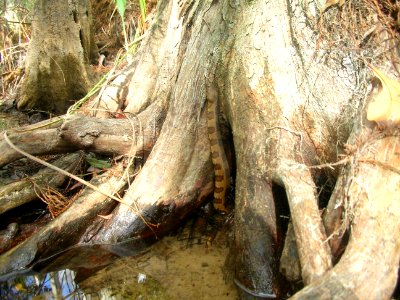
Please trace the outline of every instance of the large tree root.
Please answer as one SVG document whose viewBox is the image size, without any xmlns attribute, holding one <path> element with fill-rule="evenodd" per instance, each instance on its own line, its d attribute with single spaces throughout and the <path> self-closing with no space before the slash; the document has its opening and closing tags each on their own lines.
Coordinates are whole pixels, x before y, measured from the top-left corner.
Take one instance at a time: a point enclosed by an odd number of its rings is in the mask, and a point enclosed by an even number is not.
<svg viewBox="0 0 400 300">
<path fill-rule="evenodd" d="M 96 127 L 99 121 L 85 117 L 67 120 L 59 127 L 45 130 L 56 140 L 51 151 L 44 147 L 40 151 L 57 152 L 67 140 L 72 149 L 83 149 L 102 153 L 133 154 L 152 150 L 145 165 L 122 199 L 123 203 L 114 206 L 109 198 L 100 204 L 96 200 L 89 203 L 99 207 L 85 208 L 89 216 L 84 222 L 97 222 L 88 229 L 73 217 L 78 208 L 72 207 L 49 226 L 0 258 L 0 274 L 43 265 L 56 256 L 61 246 L 98 247 L 119 255 L 132 254 L 132 250 L 139 251 L 174 227 L 192 210 L 200 205 L 213 190 L 213 174 L 204 112 L 205 86 L 216 84 L 226 120 L 232 127 L 237 167 L 235 231 L 236 263 L 235 280 L 245 296 L 273 297 L 281 295 L 277 258 L 281 245 L 278 210 L 272 188 L 275 183 L 284 187 L 289 203 L 303 282 L 309 286 L 293 297 L 302 299 L 319 298 L 387 298 L 393 289 L 399 258 L 399 244 L 394 233 L 399 230 L 398 143 L 392 135 L 363 147 L 352 168 L 341 173 L 338 184 L 343 190 L 334 192 L 334 197 L 343 197 L 343 207 L 330 202 L 325 218 L 327 236 L 318 209 L 313 176 L 319 176 L 318 170 L 311 174 L 310 165 L 335 161 L 339 150 L 331 145 L 339 145 L 347 140 L 348 132 L 341 132 L 340 115 L 353 111 L 348 105 L 354 94 L 348 87 L 352 80 L 336 78 L 339 70 L 315 62 L 324 58 L 314 51 L 314 32 L 306 27 L 301 1 L 254 1 L 248 2 L 211 1 L 195 1 L 187 7 L 178 5 L 178 1 L 160 1 L 157 21 L 131 69 L 119 77 L 101 100 L 100 108 L 136 113 L 141 122 L 128 116 L 126 120 L 104 120 L 101 127 Z M 332 269 L 328 238 L 340 224 L 342 212 L 352 216 L 350 242 L 340 262 Z M 7 152 L 7 158 L 0 161 L 2 165 L 19 157 L 2 142 L 0 150 Z M 75 234 L 68 241 L 59 235 L 64 229 Z M 104 211 L 111 214 L 109 219 L 97 218 L 96 214 Z M 16 134 L 10 139 L 20 147 L 25 147 Z M 117 126 L 125 133 L 121 137 L 113 131 Z M 374 147 L 382 150 L 374 157 L 370 156 Z M 138 91 L 144 73 L 146 78 L 143 88 Z M 270 12 L 267 23 L 263 14 L 254 12 Z M 331 250 L 336 256 L 340 247 L 336 246 Z M 101 194 L 95 194 L 103 200 L 107 198 Z M 337 90 L 345 91 L 338 98 Z M 380 192 L 392 188 L 390 193 Z M 330 85 L 335 77 L 335 86 Z"/>
<path fill-rule="evenodd" d="M 197 32 L 195 48 L 204 48 L 204 58 L 211 62 L 204 66 L 201 61 L 194 65 L 187 65 L 187 69 L 178 80 L 170 75 L 171 70 L 167 67 L 161 68 L 169 80 L 182 88 L 167 92 L 164 87 L 172 88 L 163 81 L 157 90 L 160 94 L 160 104 L 156 100 L 141 111 L 137 118 L 128 114 L 125 120 L 96 120 L 81 116 L 68 119 L 46 132 L 50 134 L 56 145 L 50 150 L 42 145 L 49 141 L 43 140 L 35 145 L 36 149 L 29 149 L 29 143 L 18 143 L 19 136 L 24 136 L 24 133 L 10 135 L 10 140 L 19 148 L 35 154 L 43 152 L 62 151 L 58 145 L 62 143 L 70 145 L 68 150 L 81 149 L 108 154 L 119 154 L 134 155 L 148 152 L 157 139 L 156 144 L 138 177 L 130 186 L 120 205 L 114 210 L 111 219 L 99 221 L 92 233 L 84 233 L 84 227 L 94 219 L 76 220 L 77 210 L 71 207 L 47 227 L 22 244 L 2 256 L 0 274 L 6 274 L 21 268 L 29 268 L 33 263 L 42 261 L 57 254 L 56 250 L 78 244 L 78 238 L 81 245 L 102 245 L 111 251 L 120 254 L 125 254 L 132 244 L 138 245 L 161 236 L 172 228 L 178 226 L 181 220 L 202 203 L 213 190 L 213 175 L 203 107 L 205 96 L 205 86 L 207 74 L 215 61 L 216 57 L 212 57 L 212 50 L 210 46 L 214 41 L 204 42 L 201 34 Z M 159 59 L 163 62 L 164 55 L 183 55 L 174 41 L 169 41 L 169 34 L 181 34 L 183 26 L 175 31 L 170 31 L 166 36 L 160 35 L 165 41 L 164 48 L 159 54 Z M 1 163 L 1 165 L 21 157 L 3 141 L 1 147 L 11 152 Z M 58 233 L 71 229 L 75 227 L 73 238 L 54 240 Z M 103 205 L 87 202 L 96 213 Z M 171 102 L 167 120 L 163 123 L 167 106 L 167 100 Z M 203 75 L 196 76 L 198 81 L 191 80 L 192 72 Z M 172 66 L 175 74 L 182 69 Z M 52 243 L 57 247 L 43 247 Z M 193 62 L 198 54 L 193 52 Z M 159 32 L 159 24 L 153 28 Z M 57 228 L 57 234 L 49 234 Z M 162 124 L 163 132 L 158 136 Z M 61 232 L 58 224 L 63 224 Z M 171 9 L 170 5 L 162 9 Z M 209 30 L 203 27 L 202 31 Z"/>
<path fill-rule="evenodd" d="M 47 262 L 58 255 L 64 252 L 71 247 L 77 247 L 83 235 L 88 239 L 96 232 L 96 222 L 102 219 L 98 215 L 107 215 L 117 203 L 100 192 L 86 189 L 84 193 L 63 213 L 29 238 L 0 257 L 0 280 L 17 274 L 30 272 L 35 266 Z M 97 185 L 99 190 L 109 193 L 117 193 L 125 186 L 127 179 L 121 178 L 122 172 L 121 166 L 116 166 L 102 175 L 95 178 L 90 182 Z"/>
<path fill-rule="evenodd" d="M 277 176 L 279 176 L 284 184 L 290 208 L 293 227 L 296 236 L 296 240 L 302 271 L 302 279 L 306 285 L 317 279 L 332 267 L 332 260 L 329 245 L 325 242 L 327 238 L 324 229 L 318 207 L 315 185 L 308 168 L 304 165 L 287 162 L 281 162 L 281 164 L 277 169 Z"/>
<path fill-rule="evenodd" d="M 91 226 L 97 214 L 109 213 L 114 201 L 98 191 L 87 190 L 70 208 L 51 223 L 27 240 L 2 256 L 0 260 L 0 274 L 7 276 L 14 271 L 29 270 L 35 265 L 37 269 L 45 261 L 72 246 L 84 245 L 95 246 L 100 244 L 102 248 L 119 255 L 132 254 L 131 248 L 136 252 L 148 245 L 147 243 L 156 239 L 180 224 L 181 220 L 202 203 L 212 190 L 212 167 L 206 130 L 205 114 L 202 113 L 202 126 L 183 126 L 179 127 L 167 126 L 165 131 L 158 140 L 156 146 L 139 175 L 131 185 L 127 193 L 109 220 L 99 219 Z M 97 187 L 100 191 L 105 189 L 110 194 L 110 188 L 120 191 L 125 181 L 117 179 L 121 176 L 115 170 L 111 170 L 101 177 L 106 181 Z M 170 144 L 171 139 L 175 141 L 174 147 L 165 147 L 165 143 Z M 76 117 L 73 124 L 81 124 Z M 195 134 L 188 128 L 197 128 Z M 88 124 L 87 119 L 83 118 L 83 124 Z M 89 139 L 91 145 L 93 140 L 91 135 Z M 61 238 L 69 235 L 68 239 Z M 84 129 L 76 132 L 85 132 Z M 196 122 L 195 117 L 192 122 Z"/>
<path fill-rule="evenodd" d="M 22 205 L 35 199 L 43 192 L 49 188 L 55 188 L 61 185 L 66 180 L 67 176 L 63 174 L 55 173 L 54 169 L 46 168 L 41 170 L 36 174 L 27 179 L 11 183 L 0 188 L 0 214 L 1 214 L 11 209 Z M 53 163 L 56 166 L 65 170 L 70 173 L 74 174 L 78 168 L 83 158 L 83 153 L 73 153 L 60 158 Z"/>
<path fill-rule="evenodd" d="M 26 132 L 9 135 L 10 140 L 20 149 L 33 155 L 42 155 L 64 153 L 76 149 L 67 143 L 58 136 L 57 129 L 47 129 L 43 130 L 38 130 L 34 132 Z M 14 149 L 10 147 L 4 139 L 3 133 L 0 139 L 0 150 L 3 155 L 0 158 L 0 167 L 23 157 L 23 155 Z"/>
<path fill-rule="evenodd" d="M 348 188 L 348 199 L 342 199 L 346 202 L 346 217 L 351 219 L 351 230 L 350 239 L 345 251 L 338 264 L 319 279 L 312 283 L 291 298 L 294 299 L 389 299 L 397 282 L 398 264 L 400 257 L 400 241 L 395 233 L 400 231 L 400 189 L 399 185 L 400 175 L 400 143 L 397 135 L 393 136 L 389 135 L 373 140 L 362 147 L 360 152 L 355 154 L 355 164 Z"/>
<path fill-rule="evenodd" d="M 57 128 L 41 129 L 43 125 L 38 124 L 37 129 L 31 126 L 17 130 L 9 135 L 10 141 L 20 149 L 33 155 L 41 155 L 63 153 L 80 149 L 108 155 L 145 155 L 149 153 L 160 130 L 159 125 L 161 121 L 157 115 L 151 115 L 149 111 L 139 116 L 135 117 L 127 115 L 127 119 L 101 119 L 93 118 L 81 115 L 72 115 L 63 121 L 59 119 L 52 126 Z M 3 166 L 24 156 L 14 149 L 4 140 L 4 135 L 0 139 L 0 150 L 3 154 L 0 158 L 0 166 Z"/>
</svg>

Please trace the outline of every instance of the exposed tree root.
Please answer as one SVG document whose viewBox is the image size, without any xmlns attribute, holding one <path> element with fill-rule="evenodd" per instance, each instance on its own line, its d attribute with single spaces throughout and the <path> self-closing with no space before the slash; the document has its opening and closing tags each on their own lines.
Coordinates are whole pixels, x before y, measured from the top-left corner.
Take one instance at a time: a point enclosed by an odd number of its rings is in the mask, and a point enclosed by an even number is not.
<svg viewBox="0 0 400 300">
<path fill-rule="evenodd" d="M 32 132 L 26 132 L 15 134 L 10 135 L 10 139 L 16 146 L 24 151 L 29 153 L 33 155 L 42 155 L 62 153 L 77 149 L 67 143 L 59 137 L 57 129 L 46 129 L 44 130 L 39 130 Z M 0 166 L 3 166 L 7 164 L 23 157 L 24 156 L 11 148 L 3 138 L 3 135 L 0 139 L 0 150 L 3 155 L 0 158 Z"/>
<path fill-rule="evenodd" d="M 49 168 L 45 168 L 40 171 L 26 180 L 22 180 L 8 184 L 0 188 L 0 214 L 33 200 L 37 198 L 40 193 L 41 189 L 45 189 L 48 187 L 54 188 L 59 186 L 68 178 L 63 174 L 57 173 L 53 170 Z M 60 168 L 64 169 L 68 172 L 73 173 L 78 169 L 83 157 L 82 153 L 74 153 L 58 159 L 53 164 Z"/>
<path fill-rule="evenodd" d="M 93 118 L 81 115 L 73 115 L 66 118 L 62 123 L 59 119 L 56 124 L 57 128 L 43 129 L 38 124 L 38 129 L 32 128 L 32 126 L 20 130 L 10 134 L 9 139 L 20 149 L 33 155 L 41 155 L 63 153 L 80 149 L 108 155 L 148 155 L 159 133 L 160 120 L 155 115 L 148 119 L 144 119 L 140 116 L 136 117 L 132 117 L 128 114 L 126 119 L 101 119 Z M 4 165 L 23 157 L 23 155 L 19 153 L 9 146 L 2 136 L 0 139 L 0 150 L 3 154 L 0 159 L 0 166 Z M 141 114 L 149 116 L 149 112 Z"/>
<path fill-rule="evenodd" d="M 44 266 L 66 248 L 102 249 L 117 255 L 137 253 L 176 226 L 195 208 L 201 205 L 213 189 L 213 174 L 205 115 L 206 85 L 215 84 L 222 115 L 218 121 L 231 128 L 235 150 L 236 167 L 235 220 L 235 281 L 244 298 L 249 295 L 267 298 L 280 297 L 284 291 L 278 269 L 278 256 L 283 242 L 278 209 L 273 191 L 273 185 L 281 185 L 286 192 L 291 214 L 294 237 L 288 233 L 287 242 L 297 246 L 301 272 L 291 272 L 291 279 L 300 280 L 307 286 L 292 299 L 328 298 L 349 299 L 388 299 L 396 282 L 400 244 L 396 234 L 400 229 L 399 174 L 392 171 L 400 169 L 398 136 L 388 133 L 367 142 L 361 139 L 350 156 L 354 159 L 341 172 L 323 220 L 318 207 L 315 180 L 323 171 L 310 166 L 338 161 L 340 146 L 346 142 L 356 114 L 362 120 L 362 102 L 349 87 L 359 78 L 337 78 L 343 66 L 322 64 L 325 55 L 315 51 L 318 47 L 313 31 L 308 25 L 301 1 L 252 1 L 246 4 L 211 0 L 194 2 L 192 7 L 179 6 L 177 1 L 159 1 L 156 24 L 144 41 L 135 61 L 106 89 L 98 108 L 125 115 L 126 119 L 101 120 L 79 115 L 67 118 L 53 128 L 10 135 L 11 141 L 28 152 L 36 154 L 50 153 L 82 149 L 106 154 L 149 155 L 141 171 L 128 188 L 119 205 L 95 191 L 86 190 L 79 201 L 46 227 L 26 241 L 0 257 L 0 275 Z M 334 236 L 343 223 L 343 213 L 347 217 L 345 225 L 350 225 L 350 241 L 342 258 L 333 268 L 343 246 L 342 232 Z M 126 183 L 110 170 L 104 177 L 103 186 L 110 184 L 120 191 Z M 1 141 L 0 150 L 7 155 L 0 160 L 1 166 L 20 157 Z M 96 217 L 109 212 L 109 218 Z M 268 12 L 268 22 L 263 14 L 257 12 Z M 343 124 L 343 114 L 350 120 Z M 282 262 L 281 269 L 290 268 Z M 44 139 L 47 133 L 52 140 Z"/>
<path fill-rule="evenodd" d="M 330 298 L 339 299 L 389 299 L 396 285 L 398 273 L 398 264 L 400 257 L 400 241 L 395 233 L 400 231 L 400 193 L 399 184 L 400 176 L 389 169 L 360 162 L 356 160 L 353 173 L 348 186 L 348 199 L 344 199 L 347 203 L 347 217 L 351 219 L 350 239 L 345 251 L 338 264 L 331 270 L 326 273 L 318 280 L 312 283 L 290 299 L 309 299 L 313 298 L 324 299 Z M 398 168 L 400 164 L 399 152 L 400 146 L 398 136 L 388 136 L 365 145 L 357 156 L 360 160 L 370 159 L 385 163 Z"/>
<path fill-rule="evenodd" d="M 315 185 L 312 179 L 310 171 L 305 165 L 294 164 L 289 162 L 281 162 L 281 166 L 277 170 L 278 175 L 283 182 L 285 187 L 291 212 L 291 218 L 295 235 L 296 235 L 296 242 L 302 269 L 302 279 L 306 285 L 316 280 L 332 267 L 332 261 L 329 244 L 325 242 L 327 238 L 325 233 L 318 207 Z"/>
<path fill-rule="evenodd" d="M 70 247 L 76 246 L 81 242 L 87 242 L 96 232 L 96 224 L 102 218 L 98 215 L 107 215 L 112 209 L 116 205 L 115 201 L 105 196 L 101 193 L 87 189 L 79 197 L 66 211 L 32 236 L 0 257 L 0 268 L 1 280 L 15 274 L 28 272 L 33 269 L 35 265 L 48 260 L 64 252 Z M 113 193 L 117 193 L 125 186 L 127 179 L 121 178 L 122 172 L 121 166 L 116 166 L 105 173 L 93 179 L 92 183 L 98 185 L 98 188 Z M 86 241 L 81 241 L 82 235 L 85 235 Z"/>
</svg>

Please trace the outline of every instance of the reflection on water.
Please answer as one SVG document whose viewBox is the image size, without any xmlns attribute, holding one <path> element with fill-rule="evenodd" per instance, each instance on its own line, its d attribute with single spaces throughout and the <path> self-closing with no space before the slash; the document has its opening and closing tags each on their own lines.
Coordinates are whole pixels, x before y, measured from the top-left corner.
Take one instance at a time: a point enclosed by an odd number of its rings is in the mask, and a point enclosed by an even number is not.
<svg viewBox="0 0 400 300">
<path fill-rule="evenodd" d="M 225 272 L 225 260 L 228 254 L 228 248 L 226 236 L 222 234 L 218 234 L 212 245 L 207 247 L 205 241 L 201 239 L 195 240 L 196 242 L 188 245 L 187 240 L 176 236 L 165 237 L 153 246 L 150 251 L 138 257 L 126 257 L 118 259 L 108 266 L 94 273 L 86 269 L 80 270 L 76 273 L 70 270 L 49 273 L 45 275 L 38 275 L 18 278 L 1 283 L 0 299 L 142 299 L 155 299 L 159 300 L 168 299 L 237 299 L 237 293 L 231 280 L 224 280 L 225 275 L 231 271 Z"/>
<path fill-rule="evenodd" d="M 0 284 L 0 299 L 76 299 L 86 299 L 83 293 L 82 293 L 74 282 L 75 273 L 69 269 L 50 273 L 43 275 L 38 275 L 14 278 Z"/>
</svg>

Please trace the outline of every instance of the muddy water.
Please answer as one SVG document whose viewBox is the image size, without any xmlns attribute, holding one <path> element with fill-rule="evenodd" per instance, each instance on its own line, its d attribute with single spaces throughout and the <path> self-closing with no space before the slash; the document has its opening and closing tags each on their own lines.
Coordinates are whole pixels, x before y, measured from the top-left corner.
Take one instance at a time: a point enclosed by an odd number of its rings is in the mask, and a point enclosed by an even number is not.
<svg viewBox="0 0 400 300">
<path fill-rule="evenodd" d="M 216 241 L 209 248 L 202 244 L 194 244 L 189 247 L 182 241 L 177 240 L 176 237 L 167 237 L 153 247 L 150 252 L 139 258 L 122 258 L 99 272 L 94 276 L 80 283 L 80 287 L 86 294 L 90 294 L 95 299 L 105 296 L 114 295 L 115 299 L 233 299 L 237 298 L 235 287 L 230 283 L 224 280 L 224 265 L 228 252 L 227 246 Z"/>
<path fill-rule="evenodd" d="M 181 236 L 167 236 L 151 247 L 149 251 L 140 257 L 127 257 L 121 258 L 84 280 L 74 280 L 76 274 L 69 270 L 65 270 L 41 275 L 16 278 L 5 283 L 0 283 L 0 299 L 137 299 L 232 299 L 237 299 L 237 292 L 231 280 L 225 280 L 226 274 L 232 274 L 232 270 L 226 270 L 225 261 L 229 251 L 227 243 L 227 233 L 219 232 L 212 244 L 207 246 L 206 240 L 201 237 L 197 239 L 186 239 Z"/>
</svg>

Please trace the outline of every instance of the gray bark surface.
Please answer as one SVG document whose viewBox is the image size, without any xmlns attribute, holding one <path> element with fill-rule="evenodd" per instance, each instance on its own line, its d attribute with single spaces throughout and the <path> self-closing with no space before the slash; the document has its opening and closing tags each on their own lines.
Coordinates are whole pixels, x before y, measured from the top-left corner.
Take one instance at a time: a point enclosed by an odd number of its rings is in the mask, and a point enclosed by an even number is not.
<svg viewBox="0 0 400 300">
<path fill-rule="evenodd" d="M 85 64 L 92 60 L 96 57 L 96 48 L 91 27 L 90 3 L 86 0 L 62 1 L 52 0 L 50 1 L 36 1 L 34 8 L 34 15 L 32 27 L 32 41 L 29 46 L 26 62 L 25 76 L 22 83 L 21 94 L 18 104 L 18 109 L 28 109 L 37 108 L 59 114 L 64 113 L 67 108 L 86 94 L 88 86 L 88 82 Z"/>
<path fill-rule="evenodd" d="M 124 204 L 119 204 L 113 209 L 111 218 L 97 222 L 96 234 L 80 241 L 80 246 L 108 245 L 107 249 L 120 255 L 166 233 L 173 228 L 195 208 L 201 205 L 213 190 L 213 166 L 211 162 L 205 112 L 206 86 L 215 85 L 220 101 L 219 122 L 232 131 L 236 166 L 235 173 L 235 282 L 245 299 L 249 297 L 276 298 L 285 296 L 284 282 L 279 271 L 279 252 L 283 245 L 278 202 L 273 192 L 273 185 L 279 185 L 285 189 L 290 209 L 293 237 L 286 238 L 297 251 L 299 271 L 292 274 L 296 280 L 299 272 L 306 287 L 292 298 L 351 299 L 389 299 L 396 280 L 400 245 L 395 233 L 399 230 L 399 193 L 381 192 L 386 187 L 398 191 L 398 134 L 395 128 L 371 129 L 375 124 L 364 122 L 366 96 L 366 67 L 360 56 L 370 54 L 370 48 L 363 53 L 350 52 L 344 48 L 330 48 L 330 41 L 318 35 L 322 8 L 314 1 L 305 6 L 304 1 L 172 1 L 159 1 L 156 17 L 133 62 L 110 84 L 97 104 L 99 109 L 108 110 L 102 117 L 121 111 L 134 116 L 128 119 L 135 128 L 143 122 L 145 135 L 141 145 L 152 149 L 145 164 L 123 197 Z M 88 119 L 83 118 L 63 125 L 62 137 L 75 145 L 97 148 L 96 141 L 98 134 L 88 129 Z M 322 174 L 333 181 L 339 177 L 323 220 L 318 203 L 317 183 Z M 343 257 L 338 257 L 341 239 L 329 241 L 343 223 L 351 236 Z M 0 273 L 16 269 L 11 260 L 18 258 L 19 252 L 12 251 L 2 257 L 3 267 Z M 345 168 L 333 170 L 326 167 L 338 161 L 344 153 L 348 158 Z M 370 26 L 373 18 L 359 13 L 359 20 Z M 137 139 L 131 155 L 140 152 Z M 345 143 L 351 144 L 357 151 L 349 152 Z M 343 220 L 343 213 L 351 213 L 352 219 Z M 332 31 L 333 36 L 342 38 L 341 32 Z M 354 33 L 357 38 L 364 34 L 360 30 Z M 105 129 L 107 137 L 112 134 Z"/>
<path fill-rule="evenodd" d="M 0 214 L 36 199 L 41 190 L 47 189 L 48 187 L 55 188 L 59 187 L 67 179 L 67 175 L 60 174 L 48 168 L 46 168 L 41 170 L 36 174 L 27 179 L 23 179 L 0 187 Z M 81 163 L 82 158 L 82 154 L 76 153 L 72 153 L 55 161 L 53 164 L 60 168 L 64 169 L 70 173 L 74 173 Z"/>
</svg>

